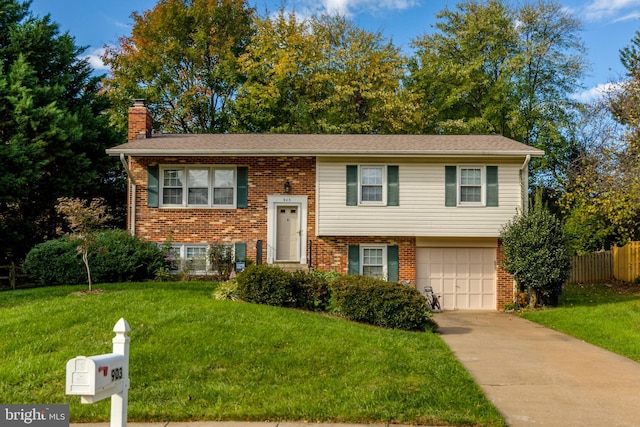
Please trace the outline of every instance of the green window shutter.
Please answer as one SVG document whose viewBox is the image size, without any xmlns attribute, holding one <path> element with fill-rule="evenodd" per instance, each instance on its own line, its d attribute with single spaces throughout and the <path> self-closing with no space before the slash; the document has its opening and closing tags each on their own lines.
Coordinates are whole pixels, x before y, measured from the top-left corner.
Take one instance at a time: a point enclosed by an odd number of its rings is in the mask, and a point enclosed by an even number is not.
<svg viewBox="0 0 640 427">
<path fill-rule="evenodd" d="M 498 177 L 498 166 L 486 166 L 486 206 L 499 206 Z"/>
<path fill-rule="evenodd" d="M 237 167 L 237 208 L 248 208 L 248 167 Z"/>
<path fill-rule="evenodd" d="M 387 257 L 388 279 L 389 282 L 399 282 L 399 246 L 387 246 Z"/>
<path fill-rule="evenodd" d="M 148 201 L 148 207 L 159 207 L 159 166 L 155 166 L 148 166 L 148 179 L 147 183 Z"/>
<path fill-rule="evenodd" d="M 346 184 L 346 202 L 347 206 L 358 206 L 358 165 L 347 165 L 346 174 L 347 181 Z"/>
<path fill-rule="evenodd" d="M 359 245 L 348 245 L 348 275 L 356 275 L 360 274 L 360 250 Z"/>
<path fill-rule="evenodd" d="M 245 261 L 246 259 L 247 245 L 246 243 L 235 243 L 234 246 L 235 256 L 235 260 L 238 261 Z"/>
<path fill-rule="evenodd" d="M 399 206 L 399 166 L 387 166 L 387 206 Z"/>
<path fill-rule="evenodd" d="M 457 166 L 445 166 L 445 206 L 457 206 Z"/>
</svg>

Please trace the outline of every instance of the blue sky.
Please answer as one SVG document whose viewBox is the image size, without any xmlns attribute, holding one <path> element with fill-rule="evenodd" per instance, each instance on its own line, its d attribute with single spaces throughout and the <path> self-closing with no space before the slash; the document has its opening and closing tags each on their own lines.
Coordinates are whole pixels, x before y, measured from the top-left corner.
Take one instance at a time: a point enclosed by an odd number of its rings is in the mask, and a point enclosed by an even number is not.
<svg viewBox="0 0 640 427">
<path fill-rule="evenodd" d="M 624 71 L 619 59 L 619 50 L 628 45 L 640 26 L 640 0 L 560 0 L 561 4 L 584 23 L 582 37 L 587 47 L 590 70 L 581 87 L 576 88 L 575 94 L 578 99 L 589 100 L 599 90 L 620 79 Z M 432 32 L 436 14 L 446 7 L 454 8 L 458 1 L 436 0 L 250 0 L 249 3 L 256 6 L 259 12 L 275 12 L 283 3 L 286 9 L 293 9 L 302 14 L 312 11 L 337 11 L 348 16 L 360 27 L 370 31 L 378 31 L 409 53 L 411 40 L 426 33 Z M 85 46 L 95 68 L 100 69 L 101 64 L 98 59 L 105 45 L 116 45 L 120 36 L 130 34 L 132 21 L 129 17 L 133 11 L 142 12 L 152 8 L 157 0 L 32 0 L 31 10 L 38 16 L 50 14 L 53 20 L 58 23 L 63 31 L 67 31 L 75 38 L 78 45 Z"/>
</svg>

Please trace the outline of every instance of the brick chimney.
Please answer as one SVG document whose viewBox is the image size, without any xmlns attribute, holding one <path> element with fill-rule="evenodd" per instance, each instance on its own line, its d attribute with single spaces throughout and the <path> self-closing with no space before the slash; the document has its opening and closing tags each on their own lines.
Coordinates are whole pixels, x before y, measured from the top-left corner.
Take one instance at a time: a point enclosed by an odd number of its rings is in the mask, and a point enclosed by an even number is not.
<svg viewBox="0 0 640 427">
<path fill-rule="evenodd" d="M 128 136 L 127 141 L 130 142 L 136 139 L 143 138 L 152 138 L 152 118 L 151 114 L 146 107 L 144 99 L 135 99 L 132 107 L 129 108 L 128 113 Z"/>
</svg>

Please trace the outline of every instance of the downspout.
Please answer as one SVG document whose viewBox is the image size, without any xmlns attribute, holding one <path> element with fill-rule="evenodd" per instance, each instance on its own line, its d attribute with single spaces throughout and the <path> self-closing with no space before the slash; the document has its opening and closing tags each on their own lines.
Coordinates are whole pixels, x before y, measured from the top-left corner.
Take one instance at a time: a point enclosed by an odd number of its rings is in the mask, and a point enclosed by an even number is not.
<svg viewBox="0 0 640 427">
<path fill-rule="evenodd" d="M 520 169 L 521 183 L 521 188 L 522 206 L 521 206 L 523 214 L 528 212 L 528 166 L 531 159 L 531 155 L 527 153 L 524 163 Z"/>
<path fill-rule="evenodd" d="M 131 230 L 130 228 L 131 235 L 135 236 L 136 212 L 136 183 L 134 178 L 130 170 L 127 162 L 123 153 L 120 153 L 120 160 L 123 166 L 128 178 L 131 184 L 131 194 L 128 199 L 128 203 L 130 203 L 130 215 L 131 217 L 130 224 Z"/>
</svg>

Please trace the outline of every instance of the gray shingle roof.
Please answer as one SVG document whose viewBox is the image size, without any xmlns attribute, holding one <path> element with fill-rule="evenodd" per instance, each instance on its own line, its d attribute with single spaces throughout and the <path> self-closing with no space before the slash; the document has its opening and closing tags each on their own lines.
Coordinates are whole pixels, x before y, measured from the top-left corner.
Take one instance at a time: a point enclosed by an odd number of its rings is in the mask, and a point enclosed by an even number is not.
<svg viewBox="0 0 640 427">
<path fill-rule="evenodd" d="M 108 149 L 108 155 L 157 156 L 213 156 L 228 155 L 239 156 L 244 155 L 279 156 L 284 155 L 327 156 L 414 156 L 418 155 L 431 156 L 526 156 L 541 157 L 544 152 L 500 135 L 376 135 L 312 134 L 308 135 L 294 134 L 157 134 L 150 138 L 143 138 Z"/>
</svg>

